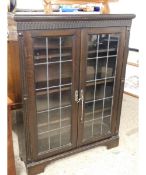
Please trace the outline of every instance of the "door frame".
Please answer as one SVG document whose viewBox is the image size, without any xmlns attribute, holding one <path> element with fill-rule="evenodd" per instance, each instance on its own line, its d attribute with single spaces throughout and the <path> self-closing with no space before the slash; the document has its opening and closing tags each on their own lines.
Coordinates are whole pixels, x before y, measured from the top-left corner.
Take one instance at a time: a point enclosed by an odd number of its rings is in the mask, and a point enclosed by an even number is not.
<svg viewBox="0 0 146 175">
<path fill-rule="evenodd" d="M 81 102 L 79 105 L 79 109 L 78 128 L 78 146 L 80 146 L 94 142 L 99 141 L 103 139 L 108 138 L 116 134 L 116 130 L 118 122 L 120 116 L 118 114 L 118 106 L 119 102 L 118 97 L 120 93 L 120 89 L 122 72 L 123 60 L 123 56 L 125 45 L 125 34 L 126 28 L 124 27 L 109 27 L 107 28 L 97 28 L 83 29 L 81 32 L 81 49 L 80 68 L 80 86 L 79 90 L 83 89 L 84 93 L 85 92 L 85 88 L 86 72 L 86 60 L 88 49 L 88 35 L 91 34 L 110 34 L 118 33 L 120 34 L 118 54 L 117 57 L 117 63 L 116 67 L 115 80 L 113 94 L 113 102 L 111 120 L 111 134 L 107 134 L 106 136 L 96 137 L 95 137 L 83 142 L 83 135 L 84 121 L 85 120 L 81 121 L 81 116 L 82 106 Z M 84 118 L 84 112 L 85 106 L 84 104 L 83 113 L 83 120 Z"/>
<path fill-rule="evenodd" d="M 74 148 L 76 147 L 77 133 L 77 127 L 78 109 L 78 105 L 75 101 L 75 90 L 78 90 L 79 84 L 79 68 L 80 46 L 80 30 L 72 29 L 67 29 L 63 30 L 59 30 L 31 31 L 27 31 L 22 34 L 24 34 L 23 39 L 23 46 L 25 47 L 20 49 L 24 49 L 24 56 L 23 61 L 25 65 L 25 76 L 22 81 L 24 81 L 27 83 L 27 87 L 25 90 L 27 95 L 27 99 L 25 100 L 25 104 L 24 108 L 25 114 L 24 118 L 25 126 L 26 147 L 27 161 L 40 160 L 44 158 L 58 154 Z M 42 154 L 38 154 L 37 145 L 38 145 L 37 138 L 38 138 L 37 133 L 37 121 L 36 108 L 35 101 L 36 103 L 35 95 L 36 97 L 35 90 L 35 82 L 34 67 L 32 43 L 32 38 L 39 36 L 37 37 L 49 36 L 73 36 L 73 40 L 72 59 L 73 66 L 72 79 L 72 95 L 71 93 L 72 99 L 71 98 L 72 104 L 72 111 L 71 136 L 72 145 L 67 147 L 64 147 L 64 149 L 57 149 L 54 151 L 47 151 Z"/>
</svg>

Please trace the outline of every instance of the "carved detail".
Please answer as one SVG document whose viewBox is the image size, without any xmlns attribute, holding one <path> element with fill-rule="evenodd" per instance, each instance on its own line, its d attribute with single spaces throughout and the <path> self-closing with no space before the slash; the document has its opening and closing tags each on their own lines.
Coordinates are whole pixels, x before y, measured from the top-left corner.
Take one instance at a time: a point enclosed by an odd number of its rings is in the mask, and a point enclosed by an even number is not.
<svg viewBox="0 0 146 175">
<path fill-rule="evenodd" d="M 62 22 L 64 21 L 58 22 L 53 22 L 47 21 L 49 22 L 18 22 L 17 24 L 17 28 L 19 31 L 26 30 L 39 30 L 56 29 L 63 29 L 80 28 L 84 28 L 89 27 L 87 28 L 100 27 L 108 27 L 113 26 L 111 27 L 118 26 L 131 26 L 131 20 L 103 20 L 105 21 L 98 20 L 100 21 L 96 20 L 98 21 L 78 21 Z"/>
</svg>

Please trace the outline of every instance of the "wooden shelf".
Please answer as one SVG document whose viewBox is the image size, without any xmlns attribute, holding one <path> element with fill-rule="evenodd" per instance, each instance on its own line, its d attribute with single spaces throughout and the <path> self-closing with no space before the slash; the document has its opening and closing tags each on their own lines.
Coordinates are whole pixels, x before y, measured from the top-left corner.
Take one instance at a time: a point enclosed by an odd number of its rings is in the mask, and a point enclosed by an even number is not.
<svg viewBox="0 0 146 175">
<path fill-rule="evenodd" d="M 49 125 L 55 124 L 60 122 L 60 120 L 56 120 L 52 121 L 49 121 Z M 48 123 L 44 123 L 42 124 L 38 124 L 38 127 L 43 127 L 48 126 Z M 67 117 L 63 119 L 61 119 L 61 122 L 70 121 L 70 119 L 71 118 Z M 57 128 L 56 127 L 56 129 L 57 129 Z M 58 129 L 59 129 L 59 128 L 58 127 Z"/>
<path fill-rule="evenodd" d="M 103 111 L 103 109 L 99 109 L 94 111 L 94 115 L 98 114 L 98 113 Z M 93 110 L 92 112 L 88 112 L 87 111 L 86 116 L 93 114 Z M 107 107 L 109 108 L 104 108 L 104 111 L 107 111 L 111 109 L 112 108 Z"/>
<path fill-rule="evenodd" d="M 99 84 L 104 84 L 105 83 L 105 79 L 102 80 L 98 79 L 100 80 L 96 79 L 96 85 Z M 89 87 L 87 86 L 91 86 L 95 85 L 95 80 L 91 81 L 93 82 L 86 82 L 86 86 Z M 113 79 L 116 77 L 113 77 L 106 79 L 106 82 L 113 82 Z"/>
<path fill-rule="evenodd" d="M 35 60 L 36 61 L 46 59 L 47 56 L 45 55 L 37 55 L 39 56 L 34 56 Z M 57 54 L 53 53 L 55 54 L 49 54 L 48 57 L 49 59 L 53 59 L 58 57 L 59 59 L 60 55 L 59 53 Z M 65 57 L 72 56 L 72 54 L 70 53 L 63 53 L 62 52 L 61 57 Z"/>
<path fill-rule="evenodd" d="M 48 89 L 41 91 L 39 91 L 38 90 L 37 95 L 44 95 L 48 93 L 50 94 L 51 93 L 59 92 L 60 91 L 60 87 L 59 86 L 51 89 L 46 90 Z M 71 90 L 71 85 L 67 87 L 61 87 L 61 92 L 64 91 Z"/>
<path fill-rule="evenodd" d="M 44 44 L 34 44 L 33 47 L 34 50 L 40 50 L 45 49 L 46 51 L 46 45 Z M 60 49 L 60 46 L 56 46 L 56 44 L 52 44 L 50 45 L 49 45 L 47 49 Z M 71 49 L 72 48 L 72 44 L 67 44 L 65 45 L 61 45 L 62 50 L 63 49 L 66 49 L 70 48 Z"/>
<path fill-rule="evenodd" d="M 99 49 L 98 52 L 99 53 L 109 52 L 116 51 L 116 48 L 110 48 L 112 49 L 107 50 L 109 49 Z M 90 50 L 89 49 L 88 54 L 92 54 L 97 53 L 97 50 Z M 104 55 L 104 57 L 105 57 L 105 56 Z"/>
<path fill-rule="evenodd" d="M 70 125 L 68 125 L 66 126 L 61 128 L 51 129 L 53 130 L 48 130 L 45 132 L 39 132 L 39 137 L 41 134 L 42 138 L 42 139 L 46 137 L 48 138 L 48 133 L 51 138 L 51 136 L 60 135 L 60 133 L 58 133 L 58 131 L 63 129 L 66 128 L 66 131 L 61 132 L 61 134 L 67 133 L 70 127 Z"/>
<path fill-rule="evenodd" d="M 41 90 L 43 88 L 47 88 L 47 80 L 43 80 L 45 81 L 38 81 L 35 83 L 37 88 L 35 89 L 39 90 L 40 89 Z M 49 80 L 49 85 L 50 87 L 55 86 L 56 87 L 58 83 L 58 89 L 59 87 L 59 78 L 55 78 L 57 79 L 53 79 Z M 64 84 L 68 84 L 73 83 L 69 80 L 71 80 L 71 77 L 63 77 L 61 78 L 62 82 L 68 82 L 66 83 L 62 83 L 62 86 Z"/>
</svg>

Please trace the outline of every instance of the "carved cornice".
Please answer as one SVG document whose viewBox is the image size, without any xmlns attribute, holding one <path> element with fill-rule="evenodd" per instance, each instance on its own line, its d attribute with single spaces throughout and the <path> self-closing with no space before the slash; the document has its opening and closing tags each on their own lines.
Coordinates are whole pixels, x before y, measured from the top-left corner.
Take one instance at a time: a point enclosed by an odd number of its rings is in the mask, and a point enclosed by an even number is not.
<svg viewBox="0 0 146 175">
<path fill-rule="evenodd" d="M 17 15 L 16 13 L 15 18 L 16 22 L 17 20 L 17 30 L 21 31 L 24 30 L 37 30 L 56 29 L 76 28 L 84 28 L 101 27 L 120 26 L 125 26 L 129 27 L 131 26 L 131 22 L 135 15 L 131 14 L 112 14 L 108 15 L 90 14 L 83 14 L 61 15 L 56 14 L 52 15 Z"/>
</svg>

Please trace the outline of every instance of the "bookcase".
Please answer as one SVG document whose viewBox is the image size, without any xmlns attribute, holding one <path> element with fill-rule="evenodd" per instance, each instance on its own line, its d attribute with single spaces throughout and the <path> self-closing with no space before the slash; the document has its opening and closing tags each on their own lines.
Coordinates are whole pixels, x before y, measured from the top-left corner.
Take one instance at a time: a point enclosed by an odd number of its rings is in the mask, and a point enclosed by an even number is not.
<svg viewBox="0 0 146 175">
<path fill-rule="evenodd" d="M 17 24 L 17 29 L 19 44 L 19 49 L 21 65 L 22 96 L 23 102 L 22 104 L 23 118 L 22 122 L 18 124 L 19 130 L 19 134 L 20 151 L 22 159 L 25 162 L 29 175 L 40 173 L 48 163 L 63 157 L 97 146 L 107 146 L 108 149 L 119 145 L 119 129 L 121 108 L 125 75 L 125 71 L 128 52 L 128 45 L 131 23 L 135 15 L 131 14 L 112 14 L 108 15 L 84 14 L 52 14 L 48 15 L 44 14 L 26 14 L 17 13 L 14 18 Z"/>
</svg>

